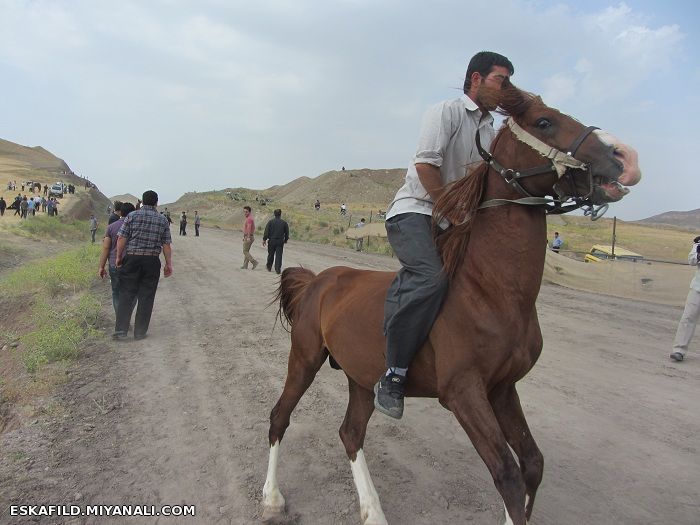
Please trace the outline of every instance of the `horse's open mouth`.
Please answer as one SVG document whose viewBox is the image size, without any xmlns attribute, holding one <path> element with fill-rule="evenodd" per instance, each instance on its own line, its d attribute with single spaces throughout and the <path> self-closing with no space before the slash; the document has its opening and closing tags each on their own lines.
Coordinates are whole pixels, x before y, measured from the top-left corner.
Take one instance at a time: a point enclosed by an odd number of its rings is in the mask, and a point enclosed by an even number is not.
<svg viewBox="0 0 700 525">
<path fill-rule="evenodd" d="M 630 189 L 623 185 L 619 182 L 615 181 L 604 183 L 598 181 L 598 186 L 604 193 L 607 201 L 611 202 L 615 202 L 620 200 L 626 195 L 630 192 Z"/>
</svg>

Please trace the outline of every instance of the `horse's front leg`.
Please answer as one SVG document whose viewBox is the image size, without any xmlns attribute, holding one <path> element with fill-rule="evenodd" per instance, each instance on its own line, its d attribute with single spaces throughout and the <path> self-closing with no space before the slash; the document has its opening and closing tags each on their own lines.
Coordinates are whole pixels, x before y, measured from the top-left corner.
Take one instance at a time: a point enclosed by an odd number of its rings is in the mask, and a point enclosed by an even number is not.
<svg viewBox="0 0 700 525">
<path fill-rule="evenodd" d="M 526 488 L 526 519 L 531 519 L 536 493 L 543 476 L 543 457 L 532 435 L 525 419 L 514 383 L 495 392 L 491 395 L 492 406 L 501 428 L 508 442 L 519 458 L 521 471 Z"/>
<path fill-rule="evenodd" d="M 270 447 L 269 460 L 266 479 L 263 489 L 263 513 L 262 518 L 264 522 L 269 522 L 282 516 L 285 510 L 285 500 L 279 489 L 277 481 L 277 471 L 280 442 L 279 440 Z"/>
<path fill-rule="evenodd" d="M 506 511 L 506 525 L 527 525 L 525 509 L 525 485 L 520 471 L 497 420 L 486 393 L 478 378 L 465 376 L 456 384 L 452 385 L 445 394 L 441 396 L 467 433 L 475 448 L 491 473 L 495 486 L 503 499 Z"/>
</svg>

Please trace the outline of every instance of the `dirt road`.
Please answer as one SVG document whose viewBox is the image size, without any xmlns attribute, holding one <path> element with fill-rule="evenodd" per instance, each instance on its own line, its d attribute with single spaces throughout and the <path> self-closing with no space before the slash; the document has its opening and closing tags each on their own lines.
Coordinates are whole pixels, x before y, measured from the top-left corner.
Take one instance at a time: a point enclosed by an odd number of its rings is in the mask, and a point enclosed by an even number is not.
<svg viewBox="0 0 700 525">
<path fill-rule="evenodd" d="M 241 244 L 237 234 L 205 229 L 201 237 L 174 237 L 174 276 L 160 283 L 149 338 L 141 342 L 111 343 L 92 348 L 71 373 L 56 399 L 47 401 L 47 411 L 24 428 L 0 435 L 0 523 L 22 523 L 21 519 L 9 516 L 8 504 L 102 504 L 196 505 L 197 518 L 90 519 L 45 517 L 40 523 L 164 523 L 259 524 L 261 490 L 266 472 L 268 416 L 285 380 L 289 335 L 278 326 L 273 330 L 276 307 L 268 307 L 278 276 L 265 270 L 263 249 L 258 239 L 251 252 L 262 262 L 256 271 L 241 271 Z M 681 365 L 668 361 L 669 346 L 682 309 L 586 293 L 544 284 L 538 303 L 546 345 L 539 363 L 518 388 L 527 417 L 545 457 L 545 476 L 536 502 L 532 523 L 543 525 L 593 524 L 700 524 L 700 409 L 700 344 Z M 370 423 L 365 453 L 387 517 L 391 524 L 503 523 L 503 506 L 487 471 L 454 418 L 435 401 L 408 400 L 406 417 L 398 423 L 375 413 Z M 325 365 L 295 412 L 281 449 L 279 482 L 288 504 L 290 524 L 359 524 L 359 511 L 349 465 L 337 433 L 347 400 L 345 376 Z M 301 264 L 316 271 L 338 264 L 367 268 L 395 269 L 396 260 L 340 249 L 290 242 L 285 250 L 285 266 Z M 105 315 L 112 316 L 105 282 Z"/>
</svg>

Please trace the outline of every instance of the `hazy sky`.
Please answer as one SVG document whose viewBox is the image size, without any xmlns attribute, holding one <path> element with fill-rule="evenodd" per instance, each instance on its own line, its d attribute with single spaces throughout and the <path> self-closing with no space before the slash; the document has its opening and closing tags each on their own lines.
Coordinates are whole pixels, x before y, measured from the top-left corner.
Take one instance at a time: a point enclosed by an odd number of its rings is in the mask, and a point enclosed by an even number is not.
<svg viewBox="0 0 700 525">
<path fill-rule="evenodd" d="M 700 75 L 700 10 L 694 1 L 629 0 L 623 3 L 598 1 L 444 0 L 435 2 L 396 0 L 258 0 L 254 1 L 112 0 L 0 1 L 0 138 L 30 146 L 41 145 L 65 160 L 80 175 L 90 177 L 107 196 L 129 192 L 137 195 L 152 187 L 166 203 L 186 192 L 241 186 L 259 189 L 340 168 L 390 168 L 406 166 L 414 153 L 422 114 L 430 104 L 460 95 L 468 59 L 478 50 L 495 50 L 508 56 L 515 66 L 514 84 L 543 96 L 545 102 L 583 121 L 614 133 L 639 151 L 644 180 L 608 214 L 637 220 L 663 211 L 700 209 L 700 176 L 694 160 L 700 145 L 698 116 Z"/>
</svg>

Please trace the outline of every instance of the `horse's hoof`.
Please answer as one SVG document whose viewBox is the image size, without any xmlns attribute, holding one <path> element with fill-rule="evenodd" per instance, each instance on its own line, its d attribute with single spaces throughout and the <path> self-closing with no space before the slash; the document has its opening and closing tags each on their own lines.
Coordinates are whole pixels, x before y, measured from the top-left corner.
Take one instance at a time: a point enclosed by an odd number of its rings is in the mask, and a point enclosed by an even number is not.
<svg viewBox="0 0 700 525">
<path fill-rule="evenodd" d="M 280 506 L 266 506 L 263 511 L 261 520 L 264 525 L 280 525 L 285 523 L 284 505 Z"/>
<path fill-rule="evenodd" d="M 381 510 L 378 514 L 372 513 L 364 519 L 363 525 L 389 525 L 383 513 Z"/>
</svg>

